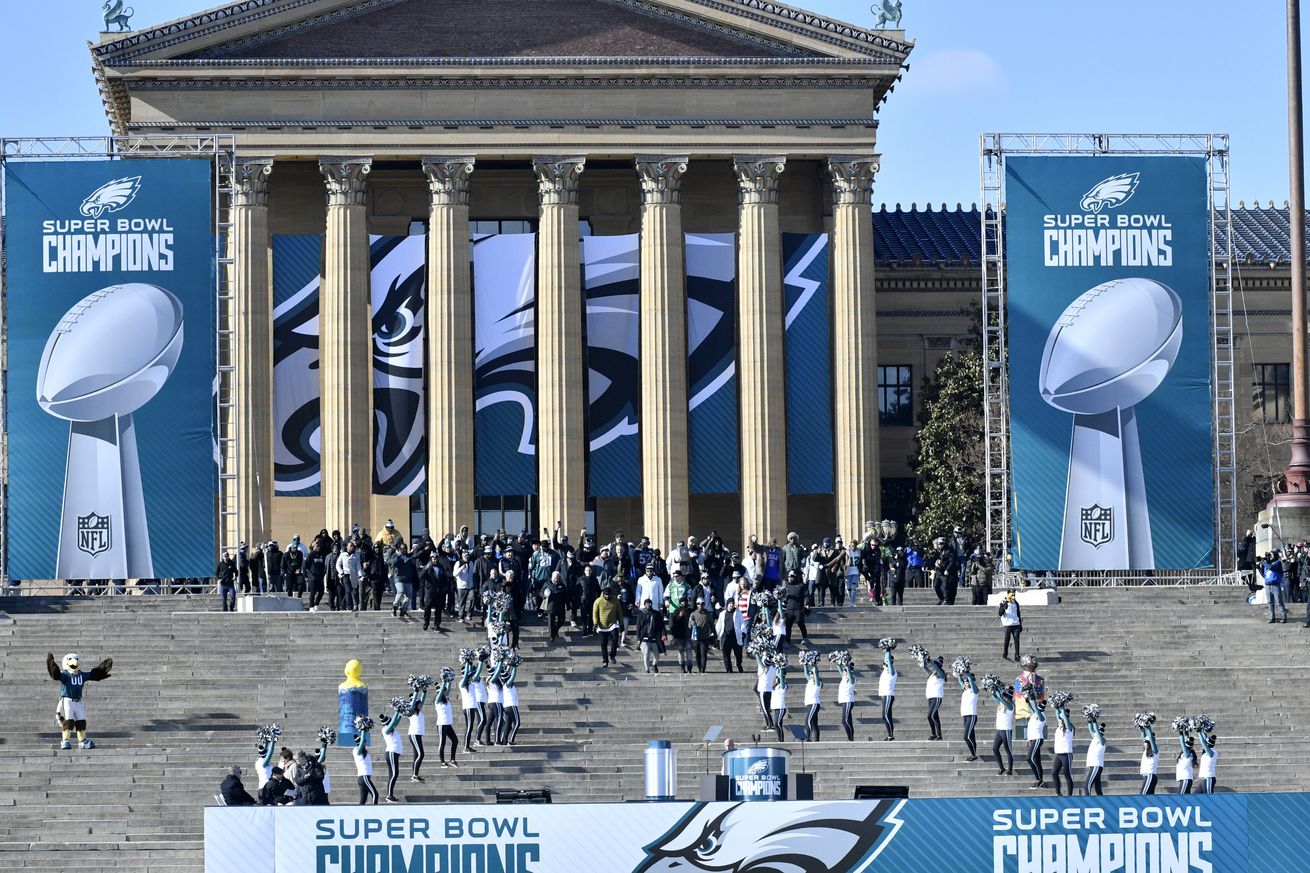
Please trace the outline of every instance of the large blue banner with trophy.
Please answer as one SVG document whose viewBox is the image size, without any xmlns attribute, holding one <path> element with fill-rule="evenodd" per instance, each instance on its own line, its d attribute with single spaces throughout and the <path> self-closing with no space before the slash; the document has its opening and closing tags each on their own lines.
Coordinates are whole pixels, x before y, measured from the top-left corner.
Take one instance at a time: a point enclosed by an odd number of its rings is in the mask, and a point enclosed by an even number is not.
<svg viewBox="0 0 1310 873">
<path fill-rule="evenodd" d="M 1295 828 L 1310 812 L 1310 794 L 1225 794 L 1203 796 L 1016 797 L 906 800 L 601 804 L 538 806 L 445 805 L 393 807 L 214 807 L 205 810 L 205 869 L 210 873 L 395 873 L 527 873 L 553 871 L 580 873 L 782 873 L 914 873 L 947 869 L 957 873 L 1255 873 L 1310 870 L 1310 849 Z"/>
<path fill-rule="evenodd" d="M 1207 165 L 1199 156 L 1017 156 L 1006 159 L 1006 251 L 1014 559 L 1017 566 L 1030 569 L 1150 571 L 1159 568 L 1212 567 L 1214 559 Z"/>
<path fill-rule="evenodd" d="M 6 168 L 9 508 L 8 571 L 12 578 L 65 579 L 206 577 L 213 573 L 214 499 L 213 419 L 215 264 L 211 163 L 203 159 L 174 158 L 72 162 L 8 162 Z"/>
</svg>

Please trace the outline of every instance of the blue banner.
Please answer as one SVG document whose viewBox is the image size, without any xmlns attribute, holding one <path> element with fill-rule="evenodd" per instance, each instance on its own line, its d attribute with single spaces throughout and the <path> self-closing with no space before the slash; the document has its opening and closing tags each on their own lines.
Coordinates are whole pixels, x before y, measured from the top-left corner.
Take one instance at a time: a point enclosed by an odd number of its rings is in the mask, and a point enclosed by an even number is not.
<svg viewBox="0 0 1310 873">
<path fill-rule="evenodd" d="M 535 293 L 536 281 L 535 234 L 496 234 L 473 240 L 473 279 L 475 344 L 474 379 L 475 415 L 475 478 L 477 495 L 524 495 L 536 493 L 536 372 Z"/>
<path fill-rule="evenodd" d="M 639 238 L 637 234 L 614 236 L 583 236 L 581 251 L 586 311 L 589 464 L 588 468 L 589 494 L 603 497 L 629 497 L 641 494 L 637 399 L 640 391 L 639 340 Z"/>
<path fill-rule="evenodd" d="M 273 376 L 275 493 L 280 496 L 317 496 L 320 492 L 320 396 L 319 343 L 319 292 L 323 240 L 321 235 L 288 236 L 275 234 L 272 238 L 273 266 Z"/>
<path fill-rule="evenodd" d="M 6 165 L 9 508 L 8 571 L 13 578 L 88 579 L 207 577 L 214 571 L 213 419 L 215 267 L 211 162 L 204 159 L 156 159 L 30 162 L 11 159 Z"/>
<path fill-rule="evenodd" d="M 782 241 L 784 263 L 786 419 L 788 492 L 792 494 L 826 494 L 833 492 L 833 426 L 831 388 L 832 351 L 830 333 L 829 247 L 827 234 L 783 234 Z"/>
<path fill-rule="evenodd" d="M 424 485 L 426 465 L 426 437 L 424 375 L 425 355 L 426 239 L 423 235 L 371 237 L 372 362 L 374 423 L 374 463 L 373 494 L 405 497 L 419 493 Z"/>
<path fill-rule="evenodd" d="M 1207 165 L 1203 158 L 1179 156 L 1104 156 L 1010 157 L 1006 163 L 1006 234 L 1014 556 L 1016 566 L 1033 569 L 1142 571 L 1214 566 Z"/>
<path fill-rule="evenodd" d="M 689 476 L 691 493 L 733 493 L 739 490 L 737 379 L 735 374 L 736 276 L 735 234 L 689 234 L 685 235 L 688 309 Z"/>
</svg>

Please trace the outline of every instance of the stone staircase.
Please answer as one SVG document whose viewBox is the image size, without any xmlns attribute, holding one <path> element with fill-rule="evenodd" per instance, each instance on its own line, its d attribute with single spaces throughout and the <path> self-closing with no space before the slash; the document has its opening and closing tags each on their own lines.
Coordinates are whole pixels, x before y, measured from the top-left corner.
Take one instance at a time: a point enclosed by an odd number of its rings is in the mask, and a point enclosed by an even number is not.
<svg viewBox="0 0 1310 873">
<path fill-rule="evenodd" d="M 405 676 L 454 664 L 458 648 L 484 640 L 483 632 L 453 623 L 440 635 L 380 613 L 222 614 L 212 597 L 55 599 L 25 597 L 0 600 L 0 676 L 7 704 L 0 712 L 0 869 L 181 871 L 203 869 L 202 814 L 229 764 L 252 765 L 256 724 L 280 722 L 283 746 L 313 749 L 318 725 L 336 723 L 336 689 L 346 659 L 363 661 L 373 715 L 404 690 Z M 1081 774 L 1087 734 L 1079 715 L 1083 703 L 1100 702 L 1108 728 L 1107 793 L 1135 793 L 1139 748 L 1131 714 L 1142 708 L 1158 712 L 1163 790 L 1172 787 L 1173 738 L 1168 723 L 1175 715 L 1208 713 L 1219 726 L 1223 791 L 1310 790 L 1305 768 L 1276 766 L 1310 721 L 1310 694 L 1301 683 L 1310 665 L 1310 632 L 1295 624 L 1269 626 L 1234 588 L 1066 589 L 1060 607 L 1025 609 L 1024 651 L 1039 655 L 1049 689 L 1075 693 L 1076 774 Z M 679 749 L 679 795 L 692 800 L 708 761 L 700 738 L 713 723 L 741 742 L 762 731 L 752 692 L 753 673 L 725 675 L 716 659 L 706 675 L 681 675 L 670 652 L 659 675 L 644 675 L 636 650 L 621 650 L 619 667 L 602 670 L 595 639 L 570 630 L 553 646 L 539 625 L 523 631 L 520 679 L 523 725 L 516 747 L 460 751 L 460 769 L 439 769 L 431 714 L 423 785 L 400 780 L 397 791 L 406 803 L 487 802 L 498 788 L 549 788 L 556 802 L 624 801 L 642 797 L 642 749 L 649 738 L 669 739 Z M 810 618 L 811 639 L 823 652 L 850 644 L 857 662 L 856 742 L 847 742 L 838 721 L 835 673 L 825 659 L 823 741 L 805 745 L 803 757 L 821 798 L 850 798 L 856 784 L 906 785 L 915 797 L 1026 794 L 1031 780 L 1017 740 L 1015 776 L 999 778 L 990 759 L 992 707 L 980 706 L 980 762 L 966 762 L 953 680 L 942 712 L 946 742 L 928 743 L 923 675 L 906 651 L 917 641 L 948 658 L 969 654 L 977 672 L 1016 676 L 1017 666 L 1000 661 L 1000 633 L 994 609 L 932 606 L 929 592 L 914 591 L 906 608 L 819 609 Z M 89 687 L 87 703 L 95 751 L 59 751 L 53 712 L 58 687 L 45 675 L 45 652 L 78 651 L 86 665 L 112 655 L 114 677 Z M 876 692 L 876 639 L 890 634 L 904 641 L 898 652 L 897 742 L 883 743 Z M 328 756 L 336 803 L 354 803 L 356 792 L 351 756 L 340 748 Z M 793 670 L 793 703 L 802 701 L 799 668 Z M 789 738 L 793 770 L 802 767 L 801 750 Z M 718 770 L 717 748 L 711 748 L 707 767 Z"/>
</svg>

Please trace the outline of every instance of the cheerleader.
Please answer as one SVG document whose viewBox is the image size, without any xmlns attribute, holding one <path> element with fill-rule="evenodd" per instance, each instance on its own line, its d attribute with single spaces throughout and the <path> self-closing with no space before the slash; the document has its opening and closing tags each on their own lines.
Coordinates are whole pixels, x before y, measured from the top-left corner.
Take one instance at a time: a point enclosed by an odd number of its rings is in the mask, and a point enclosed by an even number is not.
<svg viewBox="0 0 1310 873">
<path fill-rule="evenodd" d="M 474 753 L 473 736 L 478 716 L 475 688 L 475 677 L 479 668 L 475 650 L 461 647 L 460 654 L 462 665 L 462 673 L 459 685 L 461 702 L 465 723 L 465 731 L 464 744 L 466 753 Z"/>
<path fill-rule="evenodd" d="M 459 743 L 453 724 L 453 709 L 450 699 L 451 685 L 455 677 L 454 670 L 449 667 L 442 667 L 440 674 L 440 682 L 434 706 L 434 711 L 441 736 L 439 747 L 439 763 L 442 768 L 458 767 L 456 759 Z M 446 761 L 446 749 L 448 741 L 451 745 L 450 762 Z"/>
<path fill-rule="evenodd" d="M 969 750 L 967 761 L 978 761 L 976 736 L 978 689 L 971 667 L 971 661 L 967 657 L 959 656 L 954 660 L 952 669 L 961 689 L 961 703 L 960 712 L 963 724 L 963 738 Z"/>
<path fill-rule="evenodd" d="M 412 711 L 406 699 L 397 696 L 391 700 L 392 712 L 389 717 L 385 713 L 380 715 L 378 720 L 382 725 L 385 749 L 384 754 L 388 769 L 388 776 L 386 800 L 390 803 L 399 802 L 394 792 L 400 771 L 400 761 L 403 750 L 403 740 L 398 730 L 400 719 Z"/>
<path fill-rule="evenodd" d="M 486 733 L 487 737 L 485 745 L 492 746 L 497 743 L 501 724 L 503 698 L 501 680 L 501 673 L 503 665 L 501 647 L 498 645 L 493 648 L 490 674 L 486 684 L 488 692 Z M 478 740 L 483 743 L 483 738 L 480 730 Z"/>
<path fill-rule="evenodd" d="M 775 683 L 772 694 L 771 703 L 772 718 L 778 742 L 783 742 L 783 725 L 787 712 L 786 698 L 788 685 L 786 675 L 788 664 L 788 659 L 786 655 L 778 654 L 771 659 L 775 670 Z"/>
<path fill-rule="evenodd" d="M 892 638 L 885 638 L 879 641 L 879 646 L 884 649 L 883 662 L 883 669 L 880 675 L 878 692 L 882 702 L 882 719 L 887 732 L 886 741 L 894 741 L 894 732 L 893 709 L 897 674 L 894 665 L 894 658 L 891 651 L 896 647 L 896 640 Z"/>
<path fill-rule="evenodd" d="M 1154 795 L 1158 780 L 1158 771 L 1159 751 L 1157 739 L 1152 726 L 1155 720 L 1155 714 L 1151 712 L 1144 712 L 1135 714 L 1134 721 L 1140 732 L 1143 748 L 1139 768 L 1139 774 L 1143 777 L 1139 795 Z"/>
<path fill-rule="evenodd" d="M 927 718 L 930 729 L 930 740 L 942 740 L 941 730 L 940 709 L 945 695 L 945 674 L 942 666 L 943 660 L 940 656 L 935 659 L 930 659 L 925 649 L 924 656 L 920 661 L 920 666 L 928 676 L 925 688 L 925 694 L 928 706 L 928 714 Z"/>
<path fill-rule="evenodd" d="M 1002 683 L 998 676 L 988 673 L 983 679 L 983 687 L 997 703 L 995 721 L 995 733 L 993 745 L 993 755 L 998 767 L 998 775 L 1013 775 L 1013 763 L 1012 732 L 1014 724 L 1014 712 L 1013 689 Z M 1006 756 L 1006 764 L 1002 763 L 1001 753 L 1004 749 Z"/>
<path fill-rule="evenodd" d="M 371 796 L 374 805 L 378 804 L 379 794 L 372 780 L 373 770 L 372 760 L 368 748 L 368 740 L 374 721 L 365 715 L 355 717 L 356 739 L 352 753 L 355 764 L 359 789 L 359 805 L 366 805 Z"/>
<path fill-rule="evenodd" d="M 854 740 L 854 734 L 852 712 L 853 708 L 856 683 L 853 664 L 849 651 L 845 650 L 841 650 L 830 653 L 829 658 L 838 668 L 840 676 L 840 681 L 837 696 L 837 701 L 841 710 L 841 723 L 849 742 Z"/>
<path fill-rule="evenodd" d="M 330 795 L 331 787 L 330 776 L 326 764 L 328 749 L 337 742 L 337 732 L 330 726 L 321 726 L 318 732 L 319 748 L 315 751 L 316 761 L 323 772 L 323 789 L 325 797 L 330 802 Z"/>
<path fill-rule="evenodd" d="M 272 762 L 276 749 L 276 741 L 280 734 L 280 728 L 277 723 L 257 728 L 257 756 L 255 767 L 258 783 L 260 789 L 272 778 Z"/>
<path fill-rule="evenodd" d="M 1061 796 L 1061 774 L 1063 773 L 1068 785 L 1068 793 L 1071 798 L 1074 793 L 1072 771 L 1074 728 L 1068 709 L 1068 704 L 1072 699 L 1072 695 L 1062 691 L 1052 693 L 1051 700 L 1057 716 L 1054 744 L 1053 780 L 1057 796 Z"/>
<path fill-rule="evenodd" d="M 802 652 L 800 658 L 804 675 L 806 679 L 804 702 L 806 706 L 806 729 L 807 741 L 813 742 L 820 740 L 820 727 L 818 721 L 818 715 L 821 708 L 820 697 L 822 682 L 819 676 L 817 667 L 819 656 L 817 650 L 810 649 Z"/>
<path fill-rule="evenodd" d="M 1101 710 L 1097 704 L 1090 704 L 1083 708 L 1090 735 L 1089 744 L 1085 758 L 1085 764 L 1087 771 L 1083 792 L 1088 797 L 1094 792 L 1098 796 L 1103 794 L 1102 781 L 1106 743 L 1102 725 L 1099 719 Z"/>
<path fill-rule="evenodd" d="M 481 645 L 476 651 L 478 661 L 473 680 L 473 688 L 474 698 L 477 705 L 478 717 L 475 735 L 479 745 L 488 745 L 484 738 L 488 726 L 487 707 L 489 698 L 487 686 L 483 674 L 491 656 L 490 648 Z M 467 743 L 466 747 L 471 748 Z"/>
<path fill-rule="evenodd" d="M 430 676 L 417 677 L 410 675 L 409 683 L 413 690 L 409 702 L 411 712 L 408 716 L 407 731 L 415 756 L 410 781 L 420 783 L 424 781 L 420 774 L 420 770 L 425 757 L 424 745 L 425 725 L 425 715 L 422 709 L 426 702 L 428 687 L 432 684 Z"/>
<path fill-rule="evenodd" d="M 771 698 L 773 687 L 776 683 L 776 670 L 772 662 L 772 647 L 766 644 L 768 638 L 764 637 L 756 640 L 753 653 L 757 666 L 756 694 L 766 729 L 773 729 Z"/>
<path fill-rule="evenodd" d="M 522 656 L 512 647 L 508 652 L 505 662 L 508 668 L 503 677 L 503 714 L 500 741 L 502 745 L 514 746 L 521 721 L 520 714 L 518 692 L 516 684 L 517 670 L 522 662 Z"/>
<path fill-rule="evenodd" d="M 1218 753 L 1217 748 L 1218 736 L 1213 732 L 1214 722 L 1208 717 L 1203 715 L 1197 718 L 1198 725 L 1197 734 L 1201 742 L 1203 749 L 1200 759 L 1199 777 L 1202 781 L 1203 794 L 1213 794 L 1216 781 L 1216 769 Z"/>
<path fill-rule="evenodd" d="M 1046 787 L 1041 751 L 1045 740 L 1046 716 L 1044 710 L 1046 705 L 1045 701 L 1038 699 L 1030 686 L 1026 686 L 1027 691 L 1025 695 L 1030 711 L 1026 726 L 1026 737 L 1029 747 L 1027 759 L 1035 780 L 1029 789 L 1042 789 Z"/>
<path fill-rule="evenodd" d="M 1187 718 L 1179 718 L 1174 720 L 1174 725 L 1179 733 L 1180 752 L 1176 760 L 1176 779 L 1178 786 L 1177 794 L 1182 795 L 1190 793 L 1195 776 L 1196 755 L 1192 746 L 1193 740 L 1191 733 L 1191 720 Z"/>
</svg>

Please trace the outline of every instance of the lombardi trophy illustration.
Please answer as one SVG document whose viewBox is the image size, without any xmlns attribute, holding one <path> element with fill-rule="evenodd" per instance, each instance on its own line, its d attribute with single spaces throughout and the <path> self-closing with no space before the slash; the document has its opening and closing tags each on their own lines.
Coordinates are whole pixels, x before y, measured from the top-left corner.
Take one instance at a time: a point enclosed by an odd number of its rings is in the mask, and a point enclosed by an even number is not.
<svg viewBox="0 0 1310 873">
<path fill-rule="evenodd" d="M 1179 296 L 1165 284 L 1140 277 L 1104 282 L 1083 293 L 1064 310 L 1046 341 L 1040 371 L 1040 393 L 1045 403 L 1074 415 L 1069 461 L 1059 569 L 1134 570 L 1155 569 L 1135 407 L 1160 386 L 1175 361 L 1182 341 L 1182 305 Z"/>
<path fill-rule="evenodd" d="M 56 569 L 59 579 L 154 578 L 133 413 L 159 392 L 178 361 L 183 341 L 183 307 L 172 293 L 151 284 L 130 283 L 109 286 L 84 297 L 61 318 L 45 345 L 38 372 L 36 389 L 38 404 L 51 415 L 71 422 Z"/>
</svg>

